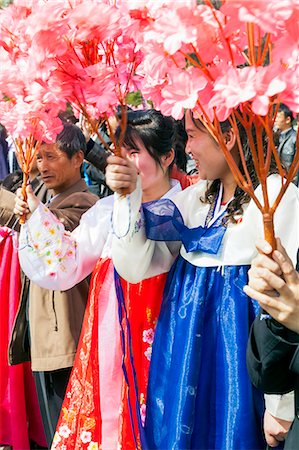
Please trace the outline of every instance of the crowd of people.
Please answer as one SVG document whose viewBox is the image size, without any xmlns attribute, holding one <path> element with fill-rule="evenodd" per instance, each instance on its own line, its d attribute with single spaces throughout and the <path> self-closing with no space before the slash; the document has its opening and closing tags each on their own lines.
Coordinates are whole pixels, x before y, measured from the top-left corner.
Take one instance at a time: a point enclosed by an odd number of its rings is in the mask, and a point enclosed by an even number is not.
<svg viewBox="0 0 299 450">
<path fill-rule="evenodd" d="M 6 345 L 10 365 L 31 364 L 39 410 L 41 437 L 34 439 L 28 418 L 28 448 L 79 449 L 201 449 L 250 450 L 279 445 L 284 440 L 286 449 L 296 449 L 299 435 L 298 415 L 299 407 L 299 276 L 295 269 L 299 240 L 299 216 L 298 174 L 288 188 L 275 214 L 276 251 L 264 240 L 262 216 L 255 203 L 237 184 L 219 145 L 197 117 L 187 110 L 183 122 L 178 123 L 154 109 L 127 111 L 127 124 L 123 137 L 120 125 L 115 130 L 115 140 L 122 140 L 122 156 L 116 156 L 94 141 L 75 124 L 66 123 L 54 143 L 40 145 L 31 173 L 25 202 L 20 187 L 22 177 L 20 170 L 8 175 L 8 163 L 0 187 L 1 247 L 8 240 L 14 240 L 22 273 L 13 326 L 8 328 Z M 257 198 L 263 198 L 243 125 L 238 123 L 238 136 L 228 120 L 220 124 L 227 149 L 243 173 L 237 143 L 240 138 Z M 295 155 L 296 138 L 291 111 L 281 104 L 275 124 L 279 134 L 277 146 L 283 167 L 287 171 Z M 267 183 L 271 204 L 281 186 L 281 177 L 272 163 Z M 9 304 L 11 297 L 9 288 L 0 300 Z M 1 434 L 0 444 L 17 447 Z M 193 162 L 192 172 L 186 173 L 189 157 Z M 25 215 L 27 220 L 21 227 L 17 220 Z M 91 179 L 98 177 L 98 190 Z"/>
</svg>

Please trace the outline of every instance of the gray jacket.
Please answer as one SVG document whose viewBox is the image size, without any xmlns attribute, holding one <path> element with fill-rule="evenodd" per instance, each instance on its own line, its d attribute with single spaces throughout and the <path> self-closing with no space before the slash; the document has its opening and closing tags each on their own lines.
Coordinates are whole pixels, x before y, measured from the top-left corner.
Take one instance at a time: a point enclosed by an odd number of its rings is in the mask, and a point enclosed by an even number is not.
<svg viewBox="0 0 299 450">
<path fill-rule="evenodd" d="M 285 132 L 282 132 L 279 139 L 278 152 L 281 161 L 285 169 L 288 171 L 294 158 L 296 150 L 296 136 L 297 134 L 295 128 L 291 128 Z M 299 175 L 299 171 L 295 176 L 294 181 L 298 187 Z"/>
</svg>

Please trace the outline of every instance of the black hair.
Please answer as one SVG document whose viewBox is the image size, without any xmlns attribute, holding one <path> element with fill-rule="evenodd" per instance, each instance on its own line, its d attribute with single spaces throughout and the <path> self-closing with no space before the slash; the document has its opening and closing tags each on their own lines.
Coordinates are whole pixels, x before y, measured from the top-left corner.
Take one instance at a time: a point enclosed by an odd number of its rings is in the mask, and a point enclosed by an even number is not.
<svg viewBox="0 0 299 450">
<path fill-rule="evenodd" d="M 83 133 L 79 127 L 73 124 L 65 123 L 61 132 L 57 135 L 56 142 L 58 149 L 66 153 L 70 160 L 78 151 L 82 150 L 85 156 L 86 150 L 86 141 Z"/>
<path fill-rule="evenodd" d="M 294 120 L 294 117 L 292 112 L 287 105 L 286 105 L 282 103 L 281 103 L 278 110 L 279 112 L 283 112 L 285 117 L 286 118 L 290 117 L 291 121 L 291 124 Z"/>
<path fill-rule="evenodd" d="M 74 124 L 78 123 L 79 120 L 76 118 L 72 111 L 66 110 L 64 111 L 60 111 L 58 114 L 58 116 L 63 123 L 69 123 Z"/>
<path fill-rule="evenodd" d="M 254 190 L 259 184 L 259 180 L 254 165 L 251 151 L 246 130 L 241 123 L 237 121 L 238 128 L 241 145 L 243 150 L 247 168 Z M 230 221 L 234 224 L 236 222 L 235 215 L 243 215 L 243 210 L 242 205 L 248 203 L 250 200 L 250 196 L 244 190 L 237 186 L 235 190 L 233 199 L 229 204 L 224 218 L 224 222 Z M 206 203 L 213 204 L 219 189 L 220 184 L 220 180 L 218 179 L 212 181 L 205 194 L 203 201 Z M 232 128 L 230 121 L 228 119 L 225 121 L 220 123 L 220 127 L 223 134 Z M 191 117 L 194 124 L 197 128 L 206 130 L 208 132 L 200 120 L 195 118 L 191 111 Z M 272 157 L 268 175 L 277 172 L 274 158 Z M 264 131 L 263 140 L 263 144 L 264 154 L 266 154 L 267 146 L 267 138 Z M 240 160 L 239 169 L 242 175 L 245 177 L 244 168 Z M 255 142 L 255 130 L 252 126 L 252 135 Z"/>
<path fill-rule="evenodd" d="M 117 105 L 115 115 L 117 119 L 117 120 L 121 120 L 122 115 L 123 111 L 124 108 L 125 111 L 129 112 L 130 111 L 134 111 L 131 107 L 127 105 L 123 106 L 123 108 L 122 107 L 121 105 Z"/>
<path fill-rule="evenodd" d="M 164 116 L 159 111 L 152 109 L 147 110 L 127 111 L 127 122 L 123 144 L 126 148 L 138 148 L 138 141 L 141 141 L 148 152 L 160 167 L 161 165 L 161 158 L 169 153 L 173 147 L 175 135 L 174 122 L 172 118 Z M 118 126 L 115 133 L 115 136 L 117 140 L 119 139 L 121 132 L 120 126 Z"/>
<path fill-rule="evenodd" d="M 186 146 L 188 138 L 188 136 L 185 130 L 184 121 L 183 119 L 179 120 L 174 120 L 175 132 L 174 146 L 175 156 L 175 161 L 178 168 L 185 172 L 186 172 L 187 166 L 187 161 Z"/>
</svg>

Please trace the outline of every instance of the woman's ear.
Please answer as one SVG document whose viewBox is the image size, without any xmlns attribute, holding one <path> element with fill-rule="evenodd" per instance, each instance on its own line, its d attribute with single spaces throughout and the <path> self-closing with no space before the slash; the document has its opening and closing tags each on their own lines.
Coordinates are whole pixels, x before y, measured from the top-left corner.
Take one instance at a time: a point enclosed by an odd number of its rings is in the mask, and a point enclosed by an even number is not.
<svg viewBox="0 0 299 450">
<path fill-rule="evenodd" d="M 170 166 L 174 159 L 175 158 L 175 154 L 174 149 L 171 149 L 168 153 L 161 158 L 161 161 L 163 169 L 166 170 Z"/>
<path fill-rule="evenodd" d="M 224 140 L 227 148 L 230 152 L 234 147 L 235 145 L 237 140 L 235 132 L 231 127 L 230 129 L 223 133 Z"/>
</svg>

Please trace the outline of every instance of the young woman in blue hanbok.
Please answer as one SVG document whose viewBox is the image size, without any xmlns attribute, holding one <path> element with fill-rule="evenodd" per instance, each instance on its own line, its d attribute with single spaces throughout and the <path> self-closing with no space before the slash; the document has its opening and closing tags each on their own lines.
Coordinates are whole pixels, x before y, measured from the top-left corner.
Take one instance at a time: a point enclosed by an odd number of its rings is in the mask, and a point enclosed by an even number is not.
<svg viewBox="0 0 299 450">
<path fill-rule="evenodd" d="M 169 199 L 141 205 L 141 190 L 139 177 L 128 176 L 127 161 L 116 161 L 108 167 L 107 180 L 112 189 L 120 193 L 124 187 L 132 194 L 126 196 L 116 195 L 114 206 L 113 225 L 115 232 L 112 245 L 112 257 L 119 274 L 132 283 L 168 271 L 175 251 L 178 256 L 168 275 L 152 350 L 145 428 L 148 449 L 194 449 L 249 450 L 265 448 L 261 422 L 264 407 L 262 395 L 251 385 L 246 368 L 246 348 L 250 325 L 258 312 L 258 305 L 247 297 L 243 291 L 251 261 L 255 253 L 255 240 L 263 234 L 262 216 L 255 204 L 237 185 L 218 145 L 197 119 L 188 111 L 186 117 L 186 129 L 188 136 L 187 150 L 195 159 L 201 181 Z M 298 189 L 291 184 L 275 213 L 275 229 L 294 261 L 298 246 Z M 228 149 L 237 162 L 239 157 L 236 142 L 236 135 L 227 122 L 222 127 Z M 262 193 L 254 172 L 244 130 L 240 129 L 240 135 L 258 197 L 262 203 Z M 268 179 L 270 202 L 273 203 L 281 184 L 281 177 L 273 173 Z"/>
</svg>

